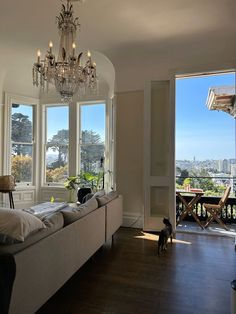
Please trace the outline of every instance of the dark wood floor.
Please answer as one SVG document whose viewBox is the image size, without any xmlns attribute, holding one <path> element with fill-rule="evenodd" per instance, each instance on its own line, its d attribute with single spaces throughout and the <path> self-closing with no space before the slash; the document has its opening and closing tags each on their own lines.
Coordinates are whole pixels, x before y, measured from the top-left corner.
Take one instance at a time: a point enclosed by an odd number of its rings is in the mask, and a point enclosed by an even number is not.
<svg viewBox="0 0 236 314">
<path fill-rule="evenodd" d="M 168 245 L 168 250 L 159 257 L 157 255 L 157 247 L 156 236 L 147 234 L 144 238 L 141 230 L 126 228 L 122 228 L 115 234 L 113 246 L 109 243 L 105 245 L 39 310 L 36 314 L 84 314 L 157 314 L 205 314 L 226 314 L 230 313 L 231 280 L 236 279 L 236 253 L 234 249 L 234 242 L 232 238 L 190 234 L 177 234 L 176 239 L 172 246 Z"/>
</svg>

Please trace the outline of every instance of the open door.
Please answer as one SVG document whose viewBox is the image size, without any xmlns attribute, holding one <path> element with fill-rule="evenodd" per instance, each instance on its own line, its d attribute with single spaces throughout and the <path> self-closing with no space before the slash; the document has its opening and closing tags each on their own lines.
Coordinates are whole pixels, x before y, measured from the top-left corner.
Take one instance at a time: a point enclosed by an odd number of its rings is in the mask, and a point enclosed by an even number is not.
<svg viewBox="0 0 236 314">
<path fill-rule="evenodd" d="M 159 231 L 163 228 L 162 217 L 169 217 L 175 231 L 176 224 L 175 211 L 176 213 L 175 198 L 175 88 L 174 79 L 170 81 L 152 81 L 147 83 L 145 90 L 144 123 L 144 230 L 149 231 Z"/>
</svg>

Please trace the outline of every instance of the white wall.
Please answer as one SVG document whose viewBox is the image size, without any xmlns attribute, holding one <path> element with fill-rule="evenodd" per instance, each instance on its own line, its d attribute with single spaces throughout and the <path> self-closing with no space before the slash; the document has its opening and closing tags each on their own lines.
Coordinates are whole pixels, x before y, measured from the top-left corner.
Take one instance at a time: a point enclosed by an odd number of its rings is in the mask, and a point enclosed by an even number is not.
<svg viewBox="0 0 236 314">
<path fill-rule="evenodd" d="M 143 91 L 135 91 L 131 92 L 117 93 L 116 104 L 117 121 L 116 130 L 116 159 L 117 181 L 117 190 L 124 196 L 124 226 L 142 227 L 143 213 L 143 153 L 143 112 L 144 96 Z"/>
</svg>

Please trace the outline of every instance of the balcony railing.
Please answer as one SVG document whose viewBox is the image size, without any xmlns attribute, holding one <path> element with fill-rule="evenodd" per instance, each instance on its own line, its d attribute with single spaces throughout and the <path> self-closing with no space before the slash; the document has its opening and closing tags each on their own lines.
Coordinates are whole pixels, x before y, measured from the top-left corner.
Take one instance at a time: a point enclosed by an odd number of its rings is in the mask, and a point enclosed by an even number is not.
<svg viewBox="0 0 236 314">
<path fill-rule="evenodd" d="M 220 217 L 223 221 L 225 223 L 236 223 L 236 198 L 234 197 L 229 197 L 227 201 L 225 207 L 222 209 Z M 205 221 L 207 218 L 207 214 L 203 204 L 204 203 L 218 204 L 220 199 L 220 197 L 207 196 L 202 196 L 198 202 L 194 205 L 194 211 L 197 215 L 200 221 Z M 184 209 L 184 205 L 178 197 L 176 197 L 176 218 L 178 222 L 179 217 Z M 193 221 L 195 222 L 194 218 L 190 215 L 187 215 L 184 220 L 189 221 Z M 192 196 L 187 196 L 186 194 L 185 198 L 188 203 L 192 198 Z"/>
<path fill-rule="evenodd" d="M 231 185 L 231 193 L 224 207 L 221 211 L 220 217 L 224 223 L 229 224 L 236 223 L 236 199 L 235 195 L 236 179 L 235 177 L 227 176 L 219 177 L 215 178 L 211 177 L 188 177 L 191 179 L 192 183 L 195 182 L 198 184 L 198 180 L 205 179 L 209 179 L 213 181 L 216 187 L 217 185 L 221 186 L 221 190 L 222 190 L 222 186 Z M 203 205 L 205 203 L 218 204 L 220 199 L 224 192 L 219 190 L 218 196 L 209 195 L 212 191 L 207 191 L 194 206 L 194 211 L 198 217 L 200 221 L 205 221 L 207 218 L 207 214 L 205 209 Z M 176 197 L 176 218 L 178 222 L 179 217 L 184 209 L 184 205 L 178 197 Z M 196 221 L 189 213 L 184 220 L 189 221 Z M 196 188 L 202 188 L 205 192 L 205 188 L 199 185 L 192 184 L 191 187 Z M 192 195 L 185 195 L 186 202 L 188 202 L 192 199 Z M 211 194 L 216 194 L 213 190 Z M 182 177 L 176 177 L 177 180 Z"/>
</svg>

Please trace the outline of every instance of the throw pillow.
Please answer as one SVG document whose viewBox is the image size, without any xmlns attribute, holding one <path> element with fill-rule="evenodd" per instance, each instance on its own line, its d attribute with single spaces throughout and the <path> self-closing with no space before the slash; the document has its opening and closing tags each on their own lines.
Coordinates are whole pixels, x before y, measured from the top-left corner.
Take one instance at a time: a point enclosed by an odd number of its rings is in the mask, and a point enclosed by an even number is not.
<svg viewBox="0 0 236 314">
<path fill-rule="evenodd" d="M 0 208 L 0 243 L 5 244 L 10 244 L 14 243 L 23 242 L 28 235 L 41 229 L 46 228 L 45 224 L 38 218 L 33 215 L 22 210 L 12 209 Z"/>
<path fill-rule="evenodd" d="M 97 198 L 91 198 L 91 199 L 77 207 L 70 207 L 66 209 L 61 210 L 62 213 L 64 218 L 64 225 L 68 225 L 86 215 L 97 208 L 98 208 L 98 203 L 96 199 Z"/>
</svg>

